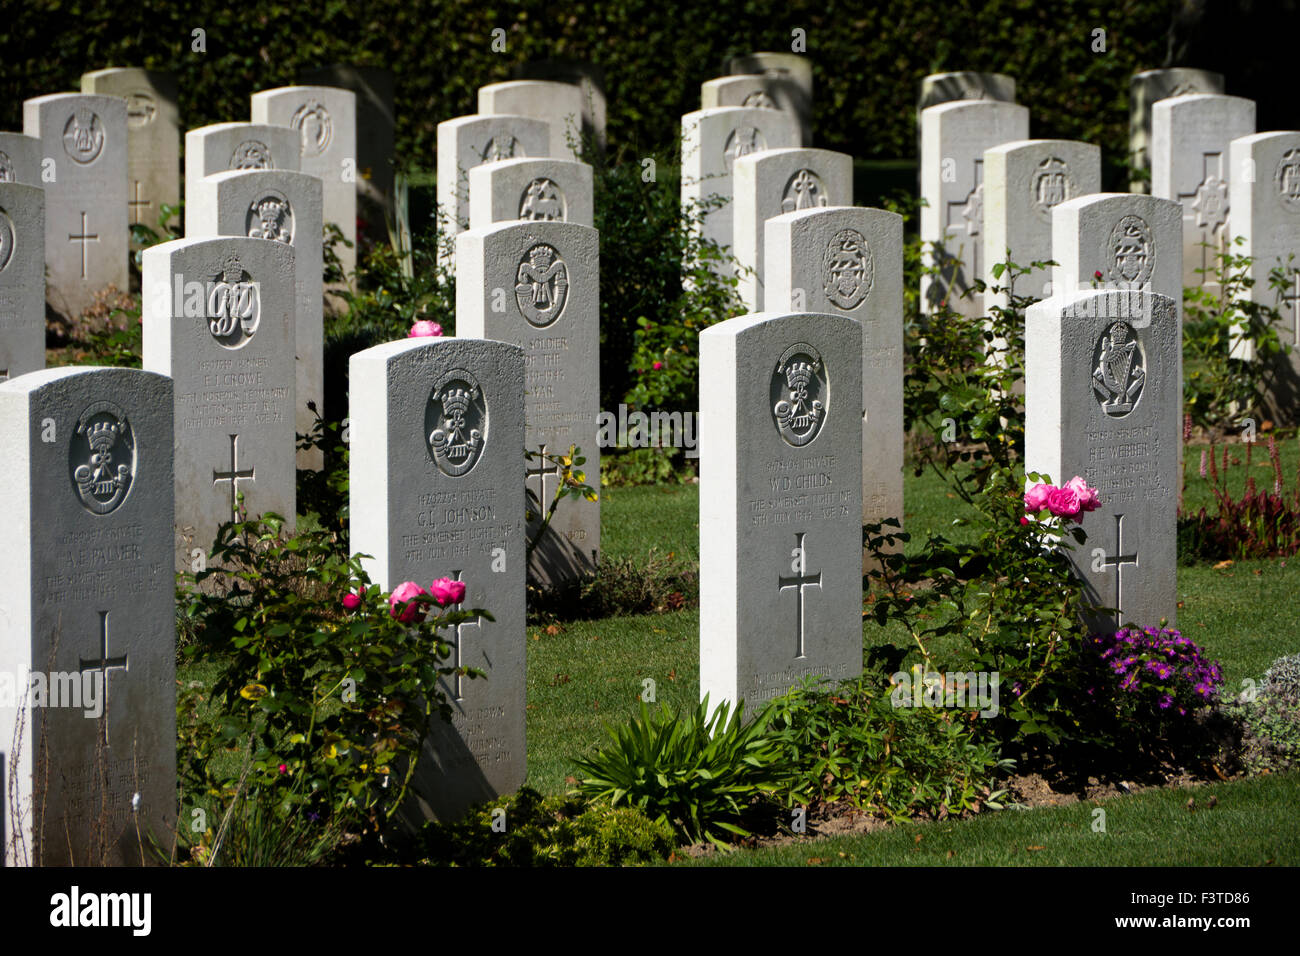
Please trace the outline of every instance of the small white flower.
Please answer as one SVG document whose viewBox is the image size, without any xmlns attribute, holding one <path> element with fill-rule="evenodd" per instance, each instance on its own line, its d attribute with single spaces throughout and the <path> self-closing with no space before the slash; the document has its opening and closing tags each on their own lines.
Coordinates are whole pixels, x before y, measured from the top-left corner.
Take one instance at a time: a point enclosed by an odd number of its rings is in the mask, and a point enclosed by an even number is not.
<svg viewBox="0 0 1300 956">
<path fill-rule="evenodd" d="M 132 798 L 131 804 L 133 813 L 138 812 L 141 802 L 141 796 L 139 792 L 136 792 Z"/>
</svg>

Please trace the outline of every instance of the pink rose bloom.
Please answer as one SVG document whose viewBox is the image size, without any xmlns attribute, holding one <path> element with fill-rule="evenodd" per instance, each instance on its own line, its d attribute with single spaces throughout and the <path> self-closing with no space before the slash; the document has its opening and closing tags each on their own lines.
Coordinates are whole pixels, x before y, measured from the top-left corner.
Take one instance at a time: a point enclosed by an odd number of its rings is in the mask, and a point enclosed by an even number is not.
<svg viewBox="0 0 1300 956">
<path fill-rule="evenodd" d="M 392 591 L 390 598 L 390 614 L 399 619 L 401 623 L 408 624 L 413 623 L 423 618 L 425 608 L 417 604 L 412 604 L 399 614 L 399 607 L 414 598 L 427 592 L 416 583 L 408 581 L 401 584 Z"/>
<path fill-rule="evenodd" d="M 411 327 L 408 337 L 436 337 L 441 336 L 443 331 L 441 326 L 436 322 L 428 320 L 418 320 Z"/>
<path fill-rule="evenodd" d="M 460 603 L 463 599 L 466 591 L 465 583 L 447 578 L 440 578 L 431 583 L 429 591 L 439 605 L 444 607 Z"/>
<path fill-rule="evenodd" d="M 1030 523 L 1027 517 L 1022 516 L 1020 519 L 1020 525 L 1027 525 Z"/>
<path fill-rule="evenodd" d="M 355 593 L 349 593 L 342 598 L 342 605 L 346 611 L 354 611 L 362 604 L 360 596 Z"/>
<path fill-rule="evenodd" d="M 1065 487 L 1074 491 L 1079 500 L 1081 510 L 1088 512 L 1093 511 L 1100 507 L 1100 500 L 1097 490 L 1088 486 L 1083 478 L 1076 476 L 1066 483 Z"/>
<path fill-rule="evenodd" d="M 1047 506 L 1048 496 L 1054 490 L 1054 486 L 1043 483 L 1038 483 L 1030 488 L 1024 495 L 1024 500 L 1027 511 L 1037 512 Z"/>
<path fill-rule="evenodd" d="M 658 361 L 653 363 L 653 370 L 661 370 L 663 367 L 663 363 Z"/>
<path fill-rule="evenodd" d="M 1047 507 L 1053 515 L 1063 517 L 1075 517 L 1081 512 L 1081 506 L 1078 494 L 1069 487 L 1053 488 L 1048 496 Z"/>
</svg>

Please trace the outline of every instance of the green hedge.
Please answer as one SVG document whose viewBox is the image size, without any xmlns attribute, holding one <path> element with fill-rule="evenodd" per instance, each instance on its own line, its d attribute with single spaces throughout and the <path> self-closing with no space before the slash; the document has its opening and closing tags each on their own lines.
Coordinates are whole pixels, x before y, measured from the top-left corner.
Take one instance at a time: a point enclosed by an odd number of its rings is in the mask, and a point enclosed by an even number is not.
<svg viewBox="0 0 1300 956">
<path fill-rule="evenodd" d="M 1036 0 L 994 0 L 978 11 L 960 3 L 908 0 L 871 5 L 843 0 L 750 0 L 737 4 L 633 0 L 603 4 L 589 2 L 485 4 L 480 0 L 447 0 L 429 5 L 405 1 L 231 4 L 206 1 L 174 5 L 145 1 L 22 0 L 0 23 L 0 128 L 20 129 L 23 98 L 78 88 L 81 72 L 108 66 L 134 65 L 173 70 L 180 78 L 181 114 L 187 127 L 247 118 L 251 92 L 297 81 L 300 72 L 336 61 L 390 67 L 396 75 L 398 155 L 411 166 L 433 168 L 437 122 L 475 111 L 477 86 L 510 78 L 510 68 L 536 58 L 590 59 L 606 70 L 611 148 L 627 148 L 627 159 L 672 147 L 682 113 L 699 108 L 699 83 L 719 74 L 727 56 L 757 50 L 790 50 L 792 28 L 803 28 L 815 70 L 815 133 L 818 145 L 850 152 L 860 159 L 913 157 L 916 148 L 914 111 L 919 79 L 926 73 L 958 68 L 1008 72 L 1018 81 L 1018 99 L 1033 109 L 1033 136 L 1081 138 L 1101 145 L 1110 162 L 1122 157 L 1127 137 L 1128 77 L 1137 70 L 1163 65 L 1171 21 L 1180 5 L 1169 0 L 1130 0 L 1117 5 L 1075 0 L 1045 6 Z M 507 52 L 491 52 L 491 30 L 507 29 Z M 1106 29 L 1108 53 L 1092 53 L 1091 31 Z M 206 31 L 206 53 L 191 52 L 192 31 Z"/>
</svg>

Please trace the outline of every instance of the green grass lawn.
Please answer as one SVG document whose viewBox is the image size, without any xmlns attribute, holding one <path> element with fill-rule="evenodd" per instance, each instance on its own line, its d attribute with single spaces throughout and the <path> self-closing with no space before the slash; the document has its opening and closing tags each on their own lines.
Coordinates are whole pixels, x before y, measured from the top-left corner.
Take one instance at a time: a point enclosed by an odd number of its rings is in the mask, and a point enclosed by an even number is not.
<svg viewBox="0 0 1300 956">
<path fill-rule="evenodd" d="M 756 866 L 1247 866 L 1300 864 L 1300 828 L 1294 825 L 1300 793 L 1300 772 L 1186 789 L 1174 788 L 1109 799 L 1027 811 L 1004 810 L 963 821 L 903 824 L 872 833 L 836 837 L 683 861 L 683 865 Z M 1188 810 L 1188 797 L 1195 799 L 1197 810 Z M 1094 823 L 1104 822 L 1105 832 L 1094 831 Z M 1105 811 L 1104 819 L 1094 813 L 1099 808 Z M 1208 807 L 1211 795 L 1218 805 Z"/>
<path fill-rule="evenodd" d="M 986 815 L 970 821 L 893 827 L 883 832 L 760 851 L 744 851 L 699 862 L 732 865 L 805 865 L 808 857 L 824 858 L 826 863 L 1096 865 L 1299 863 L 1298 840 L 1275 827 L 1279 814 L 1292 814 L 1300 793 L 1300 774 L 1222 784 L 1196 793 L 1217 794 L 1219 807 L 1204 813 L 1188 814 L 1184 791 L 1149 793 L 1108 802 L 1108 833 L 1098 835 L 1091 830 L 1091 805 Z M 565 792 L 572 759 L 603 744 L 606 722 L 616 723 L 636 714 L 647 678 L 653 680 L 657 704 L 692 705 L 698 692 L 698 610 L 673 613 L 559 623 L 553 629 L 530 626 L 528 648 L 528 784 L 545 793 Z M 1206 563 L 1179 567 L 1180 627 L 1222 663 L 1229 687 L 1259 676 L 1276 656 L 1300 651 L 1300 623 L 1293 614 L 1291 595 L 1300 588 L 1300 561 L 1242 561 L 1220 570 Z M 644 556 L 651 548 L 698 558 L 698 485 L 675 485 L 603 489 L 602 538 L 608 556 Z M 965 530 L 952 524 L 968 511 L 933 472 L 917 477 L 906 474 L 906 526 L 914 536 L 910 551 L 930 532 L 961 540 Z M 906 642 L 905 633 L 864 622 L 865 643 Z M 1189 452 L 1189 501 L 1209 500 L 1208 490 L 1195 473 L 1199 450 Z M 1284 445 L 1284 464 L 1291 470 L 1300 454 Z"/>
<path fill-rule="evenodd" d="M 740 852 L 703 861 L 724 864 L 806 865 L 809 856 L 835 864 L 1187 864 L 1298 863 L 1295 829 L 1278 828 L 1278 818 L 1293 817 L 1300 797 L 1300 774 L 1216 785 L 1219 805 L 1211 812 L 1188 814 L 1184 792 L 1149 793 L 1108 802 L 1108 833 L 1093 833 L 1089 806 L 984 815 L 971 821 L 897 826 L 878 833 L 801 843 L 790 848 Z M 692 706 L 698 697 L 699 613 L 690 608 L 678 612 L 532 625 L 528 629 L 527 687 L 528 785 L 548 795 L 568 791 L 573 758 L 590 752 L 606 741 L 605 723 L 619 723 L 636 714 L 652 680 L 656 705 Z M 1300 559 L 1285 561 L 1240 561 L 1221 569 L 1207 563 L 1179 566 L 1179 627 L 1222 663 L 1228 687 L 1237 688 L 1243 678 L 1258 678 L 1275 657 L 1300 651 L 1300 629 L 1291 595 L 1300 590 Z M 602 488 L 602 541 L 607 557 L 642 559 L 653 549 L 695 564 L 699 555 L 698 485 Z M 953 524 L 969 511 L 933 472 L 916 477 L 906 473 L 906 528 L 915 536 L 908 549 L 913 552 L 930 532 L 968 541 L 971 532 Z M 864 621 L 864 644 L 909 643 L 900 625 L 884 629 Z M 1198 449 L 1189 450 L 1188 503 L 1209 502 L 1207 484 L 1197 477 Z M 1283 446 L 1285 468 L 1291 476 L 1300 457 L 1294 439 Z M 1262 446 L 1255 460 L 1257 483 L 1273 481 Z M 211 667 L 182 667 L 182 680 L 211 680 Z"/>
</svg>

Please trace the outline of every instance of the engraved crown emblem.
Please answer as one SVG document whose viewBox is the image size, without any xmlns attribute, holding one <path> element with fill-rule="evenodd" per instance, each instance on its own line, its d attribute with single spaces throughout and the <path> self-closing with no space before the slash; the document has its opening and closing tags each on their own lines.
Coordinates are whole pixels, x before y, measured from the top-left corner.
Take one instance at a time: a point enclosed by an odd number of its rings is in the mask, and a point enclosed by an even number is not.
<svg viewBox="0 0 1300 956">
<path fill-rule="evenodd" d="M 533 248 L 530 252 L 530 261 L 533 265 L 543 269 L 549 268 L 553 260 L 553 255 L 552 251 L 548 246 L 540 245 Z"/>
<path fill-rule="evenodd" d="M 237 283 L 242 281 L 243 269 L 241 264 L 237 255 L 231 255 L 227 257 L 223 265 L 222 276 L 224 282 L 232 284 Z"/>
<path fill-rule="evenodd" d="M 442 404 L 448 418 L 463 418 L 473 398 L 472 393 L 465 389 L 455 388 L 447 391 L 442 398 Z"/>
<path fill-rule="evenodd" d="M 100 421 L 93 424 L 87 433 L 87 441 L 95 452 L 102 453 L 110 449 L 116 444 L 120 431 L 120 423 L 104 421 Z"/>
<path fill-rule="evenodd" d="M 786 371 L 786 379 L 791 390 L 801 392 L 805 391 L 815 371 L 812 365 L 807 362 L 797 362 L 790 365 Z"/>
</svg>

